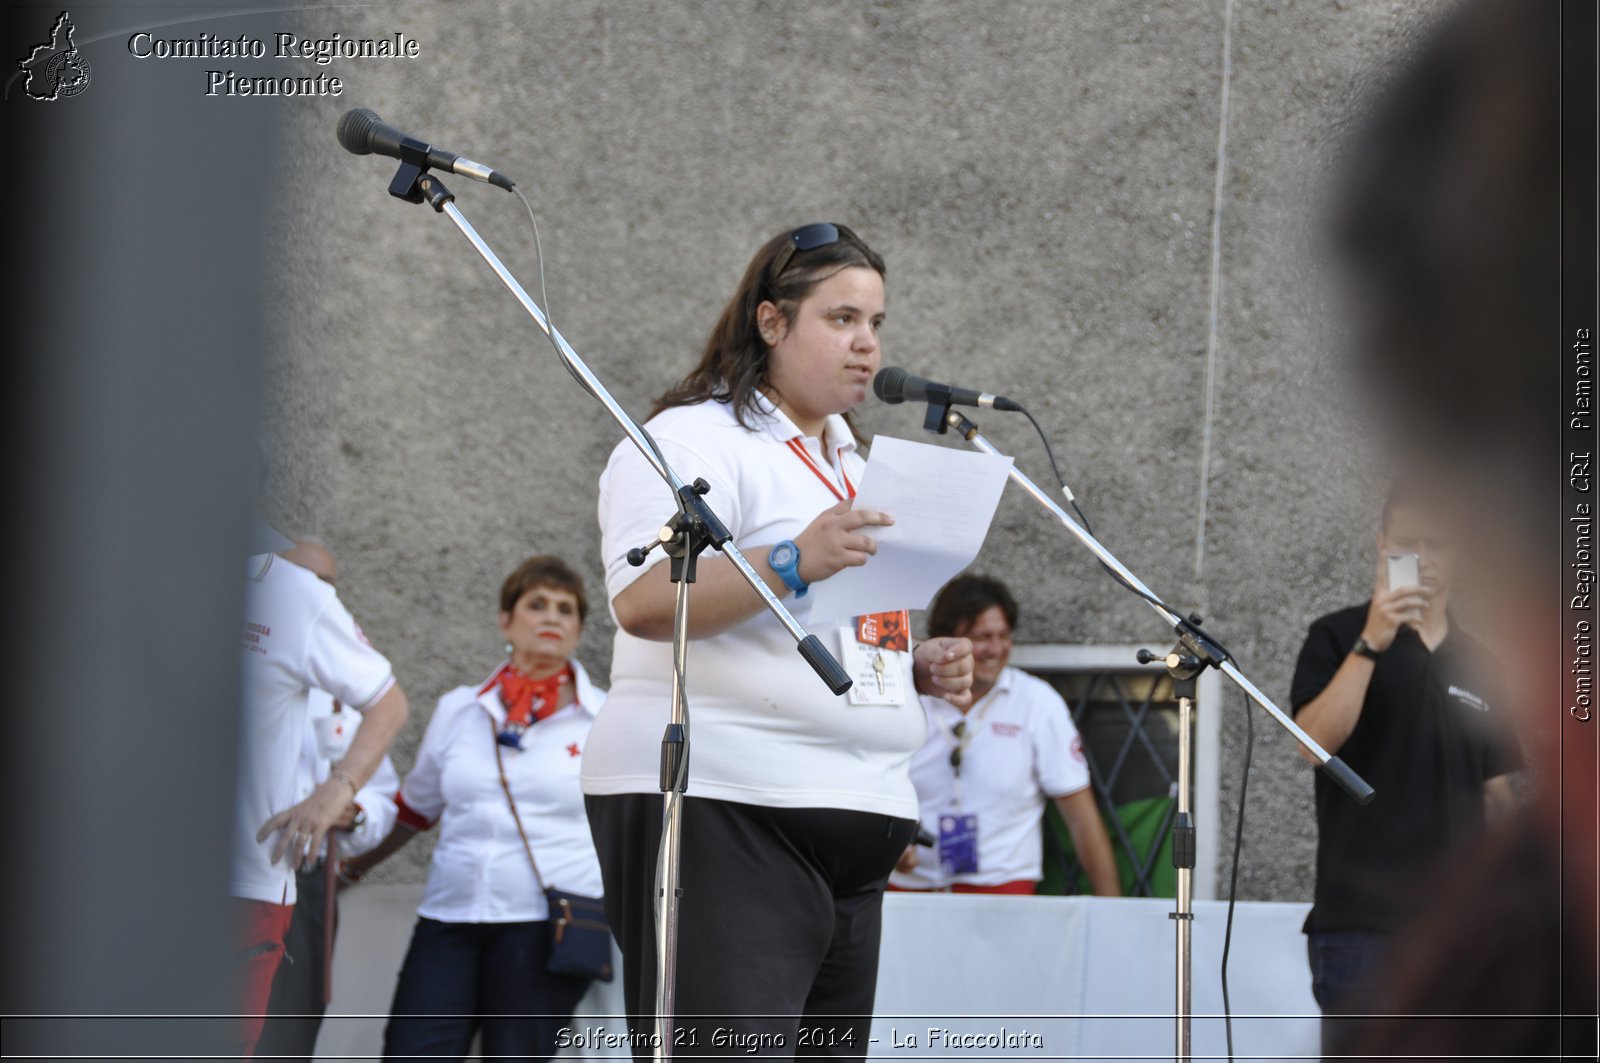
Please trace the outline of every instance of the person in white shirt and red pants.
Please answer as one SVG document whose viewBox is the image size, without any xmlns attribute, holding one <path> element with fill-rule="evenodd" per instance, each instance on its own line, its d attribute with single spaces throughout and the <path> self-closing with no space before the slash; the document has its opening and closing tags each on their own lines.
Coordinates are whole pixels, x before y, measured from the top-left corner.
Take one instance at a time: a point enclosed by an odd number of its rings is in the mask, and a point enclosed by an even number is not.
<svg viewBox="0 0 1600 1063">
<path fill-rule="evenodd" d="M 247 593 L 242 638 L 242 712 L 231 893 L 236 900 L 239 933 L 236 970 L 241 1013 L 241 1056 L 253 1056 L 297 897 L 295 871 L 322 852 L 325 839 L 379 765 L 408 712 L 405 695 L 395 681 L 388 661 L 372 647 L 331 587 L 309 571 L 264 552 L 247 561 Z M 301 800 L 296 794 L 297 764 L 305 733 L 309 694 L 315 689 L 324 690 L 364 716 L 365 722 L 329 775 Z M 291 543 L 274 533 L 275 548 Z"/>
<path fill-rule="evenodd" d="M 558 558 L 535 555 L 509 574 L 501 589 L 499 623 L 509 658 L 484 681 L 456 688 L 441 697 L 399 795 L 396 829 L 373 852 L 346 861 L 346 877 L 356 879 L 423 830 L 440 828 L 417 923 L 397 984 L 384 1037 L 384 1059 L 463 1059 L 479 1029 L 485 1058 L 543 1059 L 555 1054 L 557 1037 L 592 980 L 550 970 L 549 909 L 542 885 L 591 896 L 601 894 L 601 876 L 584 811 L 579 775 L 592 721 L 606 697 L 573 657 L 588 610 L 582 578 Z"/>
<path fill-rule="evenodd" d="M 923 829 L 937 842 L 926 858 L 914 846 L 907 849 L 891 881 L 891 889 L 969 893 L 1033 894 L 1042 876 L 1042 817 L 1047 799 L 1054 802 L 1064 818 L 1095 895 L 1120 895 L 1118 871 L 1094 795 L 1083 745 L 1064 700 L 1047 682 L 1008 665 L 1019 610 L 1006 585 L 987 576 L 959 576 L 941 589 L 929 612 L 928 627 L 933 635 L 963 635 L 974 644 L 974 702 L 963 708 L 932 696 L 921 699 L 930 721 L 928 740 L 912 761 L 911 775 L 918 793 Z"/>
<path fill-rule="evenodd" d="M 256 1050 L 263 1057 L 311 1060 L 332 989 L 332 956 L 337 924 L 336 874 L 341 859 L 370 850 L 390 834 L 396 816 L 393 796 L 401 782 L 388 755 L 330 830 L 325 847 L 309 862 L 303 861 L 296 875 L 297 900 L 284 943 L 285 954 L 273 980 L 266 1021 Z M 296 770 L 295 800 L 307 799 L 329 777 L 334 765 L 346 754 L 363 719 L 362 714 L 343 710 L 342 703 L 324 690 L 310 690 L 305 736 Z M 337 587 L 337 563 L 328 548 L 317 540 L 302 537 L 279 557 L 308 570 L 329 586 Z"/>
</svg>

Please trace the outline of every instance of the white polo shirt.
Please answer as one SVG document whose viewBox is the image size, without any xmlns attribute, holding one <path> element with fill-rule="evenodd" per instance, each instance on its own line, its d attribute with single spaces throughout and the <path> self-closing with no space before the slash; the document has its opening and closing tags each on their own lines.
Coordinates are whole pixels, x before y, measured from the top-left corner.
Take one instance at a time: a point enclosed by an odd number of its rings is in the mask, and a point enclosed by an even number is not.
<svg viewBox="0 0 1600 1063">
<path fill-rule="evenodd" d="M 325 690 L 359 713 L 378 702 L 395 682 L 389 662 L 371 646 L 332 588 L 308 571 L 269 553 L 250 558 L 242 640 L 242 701 L 231 892 L 236 897 L 292 905 L 296 899 L 294 875 L 285 858 L 274 865 L 269 861 L 279 834 L 259 843 L 254 839 L 261 826 L 274 815 L 296 805 L 296 768 L 307 728 L 308 696 L 313 688 Z"/>
<path fill-rule="evenodd" d="M 917 801 L 907 773 L 911 756 L 926 738 L 926 719 L 915 700 L 909 652 L 887 655 L 899 669 L 905 705 L 854 705 L 832 694 L 801 656 L 787 630 L 765 609 L 723 633 L 690 642 L 687 671 L 692 737 L 688 791 L 689 795 L 774 807 L 822 807 L 915 818 Z M 647 424 L 672 466 L 685 478 L 703 477 L 710 485 L 709 503 L 753 561 L 780 541 L 798 536 L 817 515 L 849 495 L 865 469 L 847 422 L 839 415 L 828 418 L 822 438 L 805 438 L 789 418 L 764 400 L 750 430 L 739 426 L 728 403 L 712 402 L 667 409 Z M 592 734 L 582 776 L 586 794 L 659 793 L 660 741 L 670 713 L 672 642 L 638 639 L 619 628 L 615 636 L 611 692 Z M 669 560 L 656 550 L 642 569 L 627 564 L 626 552 L 652 539 L 674 510 L 671 494 L 629 441 L 616 446 L 598 487 L 601 548 L 609 598 L 614 598 L 650 568 Z M 840 654 L 842 624 L 831 623 L 811 629 L 836 656 Z M 784 602 L 804 625 L 809 600 L 790 596 Z M 800 440 L 811 462 L 791 449 L 790 440 Z"/>
<path fill-rule="evenodd" d="M 389 834 L 395 822 L 396 808 L 394 797 L 400 786 L 400 778 L 389 756 L 385 755 L 372 776 L 354 798 L 366 815 L 363 824 L 351 831 L 333 831 L 330 835 L 338 841 L 340 857 L 347 859 L 371 850 Z M 295 803 L 308 798 L 316 787 L 328 779 L 334 761 L 322 754 L 316 734 L 316 720 L 332 718 L 334 698 L 325 691 L 314 689 L 308 693 L 308 708 L 304 739 L 296 767 Z M 341 711 L 351 741 L 359 730 L 363 717 L 357 712 Z"/>
<path fill-rule="evenodd" d="M 918 866 L 910 873 L 895 872 L 891 883 L 907 889 L 936 889 L 955 883 L 998 885 L 1015 881 L 1038 881 L 1042 876 L 1042 818 L 1046 800 L 1080 791 L 1091 782 L 1082 744 L 1064 700 L 1048 683 L 1016 668 L 1006 667 L 994 688 L 964 713 L 941 699 L 925 697 L 921 699 L 929 718 L 929 738 L 913 759 L 911 776 L 917 790 L 923 827 L 937 839 L 942 816 L 951 813 L 977 816 L 978 871 L 950 876 L 941 871 L 937 849 L 918 848 Z M 953 728 L 964 719 L 966 726 L 959 778 L 949 759 L 957 741 Z"/>
<path fill-rule="evenodd" d="M 480 694 L 481 684 L 455 688 L 440 698 L 417 753 L 415 766 L 405 779 L 398 797 L 400 821 L 421 829 L 437 823 L 439 830 L 419 915 L 444 922 L 502 923 L 545 920 L 549 915 L 500 781 L 496 759 L 496 736 L 507 718 L 497 687 Z M 600 871 L 578 781 L 594 716 L 607 697 L 573 660 L 576 701 L 531 726 L 522 737 L 522 750 L 499 747 L 520 820 L 546 886 L 593 896 L 602 895 Z"/>
</svg>

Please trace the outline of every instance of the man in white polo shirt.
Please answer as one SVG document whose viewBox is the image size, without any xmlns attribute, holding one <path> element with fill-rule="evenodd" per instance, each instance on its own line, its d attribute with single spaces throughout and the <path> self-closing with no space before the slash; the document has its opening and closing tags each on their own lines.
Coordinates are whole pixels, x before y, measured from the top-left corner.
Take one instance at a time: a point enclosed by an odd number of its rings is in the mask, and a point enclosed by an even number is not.
<svg viewBox="0 0 1600 1063">
<path fill-rule="evenodd" d="M 261 1056 L 311 1060 L 331 991 L 332 953 L 337 924 L 336 876 L 341 860 L 369 851 L 387 836 L 396 818 L 395 798 L 401 779 L 387 755 L 335 824 L 324 847 L 309 862 L 303 861 L 296 877 L 297 899 L 284 943 L 284 957 L 273 979 L 267 1019 L 256 1049 Z M 347 752 L 364 718 L 360 713 L 346 710 L 342 703 L 324 690 L 314 689 L 308 693 L 308 713 L 296 769 L 294 801 L 309 797 Z M 337 587 L 337 562 L 325 544 L 313 538 L 301 538 L 278 556 L 313 573 L 330 587 Z"/>
<path fill-rule="evenodd" d="M 922 828 L 938 842 L 927 856 L 909 847 L 890 882 L 898 890 L 1033 894 L 1042 875 L 1042 818 L 1047 798 L 1054 801 L 1065 820 L 1095 895 L 1119 896 L 1119 878 L 1110 843 L 1094 797 L 1082 744 L 1063 699 L 1044 681 L 1007 665 L 1019 608 L 1003 583 L 984 576 L 961 576 L 943 587 L 929 611 L 930 636 L 964 636 L 974 644 L 974 702 L 964 710 L 932 696 L 921 698 L 929 723 L 927 740 L 912 761 L 911 776 L 918 794 Z"/>
<path fill-rule="evenodd" d="M 231 893 L 236 900 L 239 933 L 236 971 L 240 995 L 242 1056 L 253 1055 L 296 898 L 295 871 L 322 849 L 324 838 L 375 771 L 407 715 L 407 703 L 387 660 L 370 645 L 331 587 L 306 570 L 265 553 L 250 557 L 242 641 L 242 714 L 240 727 Z M 306 799 L 296 801 L 295 780 L 311 689 L 322 689 L 364 716 L 365 722 L 329 775 Z"/>
</svg>

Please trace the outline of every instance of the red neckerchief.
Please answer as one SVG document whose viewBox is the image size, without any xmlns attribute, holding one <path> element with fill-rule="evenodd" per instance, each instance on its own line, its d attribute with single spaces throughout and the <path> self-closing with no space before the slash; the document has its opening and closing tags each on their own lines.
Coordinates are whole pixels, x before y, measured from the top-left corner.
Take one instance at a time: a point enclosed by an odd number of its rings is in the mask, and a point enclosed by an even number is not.
<svg viewBox="0 0 1600 1063">
<path fill-rule="evenodd" d="M 853 499 L 857 493 L 843 467 L 842 454 L 839 456 L 838 468 L 849 496 L 840 492 L 834 481 L 819 468 L 808 452 L 801 437 L 797 436 L 787 441 L 786 445 L 829 489 L 841 502 L 847 498 Z"/>
<path fill-rule="evenodd" d="M 533 679 L 508 662 L 484 687 L 480 693 L 499 687 L 500 699 L 507 712 L 507 723 L 524 729 L 554 713 L 560 707 L 561 686 L 574 682 L 573 672 L 569 662 L 560 671 L 542 679 Z"/>
</svg>

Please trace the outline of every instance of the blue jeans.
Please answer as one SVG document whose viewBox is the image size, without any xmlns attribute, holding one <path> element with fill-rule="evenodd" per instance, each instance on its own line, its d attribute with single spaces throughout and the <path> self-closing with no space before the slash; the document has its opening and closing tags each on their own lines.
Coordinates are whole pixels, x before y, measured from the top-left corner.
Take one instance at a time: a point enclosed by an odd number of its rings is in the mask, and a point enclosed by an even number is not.
<svg viewBox="0 0 1600 1063">
<path fill-rule="evenodd" d="M 567 1024 L 591 980 L 549 972 L 549 929 L 546 921 L 511 923 L 448 923 L 419 917 L 399 978 L 384 1036 L 384 1059 L 415 1057 L 462 1059 L 469 1053 L 473 1034 L 482 1028 L 481 1052 L 486 1058 L 547 1059 L 555 1053 L 557 1032 Z"/>
<path fill-rule="evenodd" d="M 1312 992 L 1324 1016 L 1321 1026 L 1321 1045 L 1324 1056 L 1344 1054 L 1345 1043 L 1357 1020 L 1330 1020 L 1330 1016 L 1370 1013 L 1379 1010 L 1372 998 L 1372 985 L 1381 971 L 1388 942 L 1387 936 L 1377 931 L 1358 929 L 1312 931 L 1307 936 L 1308 958 L 1312 976 Z"/>
</svg>

